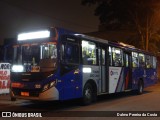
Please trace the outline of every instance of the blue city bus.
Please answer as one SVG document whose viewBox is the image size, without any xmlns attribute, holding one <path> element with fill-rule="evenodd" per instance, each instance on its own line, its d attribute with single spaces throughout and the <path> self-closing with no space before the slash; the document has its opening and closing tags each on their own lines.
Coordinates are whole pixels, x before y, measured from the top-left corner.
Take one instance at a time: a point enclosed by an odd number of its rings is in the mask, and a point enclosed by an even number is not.
<svg viewBox="0 0 160 120">
<path fill-rule="evenodd" d="M 54 27 L 48 29 L 29 32 L 22 33 L 18 34 L 17 40 L 17 44 L 13 45 L 13 60 L 11 72 L 11 100 L 22 99 L 46 101 L 53 100 L 68 100 L 77 98 L 81 98 L 82 102 L 85 104 L 89 104 L 96 100 L 96 98 L 98 95 L 129 91 L 135 90 L 138 94 L 142 94 L 145 87 L 155 84 L 157 80 L 157 72 L 156 68 L 157 62 L 156 57 L 152 54 L 136 48 L 133 46 L 122 43 L 115 43 L 105 40 L 99 38 L 91 37 L 86 35 L 80 34 L 67 30 L 60 28 Z"/>
</svg>

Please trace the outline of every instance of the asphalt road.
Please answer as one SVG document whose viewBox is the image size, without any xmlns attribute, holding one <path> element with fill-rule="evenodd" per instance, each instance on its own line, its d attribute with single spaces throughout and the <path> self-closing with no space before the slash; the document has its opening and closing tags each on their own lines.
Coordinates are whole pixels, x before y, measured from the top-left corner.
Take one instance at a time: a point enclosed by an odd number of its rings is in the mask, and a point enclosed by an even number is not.
<svg viewBox="0 0 160 120">
<path fill-rule="evenodd" d="M 159 116 L 160 118 L 160 84 L 156 84 L 156 85 L 146 88 L 144 94 L 140 95 L 137 95 L 132 92 L 115 94 L 102 96 L 98 97 L 98 101 L 97 102 L 87 106 L 81 106 L 79 100 L 75 100 L 56 102 L 58 101 L 50 102 L 37 102 L 35 103 L 28 100 L 18 100 L 14 102 L 10 101 L 10 99 L 8 95 L 0 95 L 0 111 L 2 112 L 6 111 L 7 112 L 24 113 L 28 112 L 35 113 L 39 113 L 43 116 L 42 117 L 37 119 L 43 119 L 44 117 L 48 117 L 44 119 L 50 119 L 54 116 L 54 120 L 57 119 L 69 119 L 74 117 L 74 120 L 81 119 L 81 117 L 88 120 L 90 118 L 97 120 L 99 117 L 104 120 L 104 117 L 110 117 L 110 119 L 114 119 L 114 117 L 122 119 L 126 118 L 127 120 L 128 116 L 130 119 L 137 118 L 146 119 L 146 117 L 149 119 L 153 118 L 155 119 L 159 119 L 159 118 L 155 116 Z"/>
</svg>

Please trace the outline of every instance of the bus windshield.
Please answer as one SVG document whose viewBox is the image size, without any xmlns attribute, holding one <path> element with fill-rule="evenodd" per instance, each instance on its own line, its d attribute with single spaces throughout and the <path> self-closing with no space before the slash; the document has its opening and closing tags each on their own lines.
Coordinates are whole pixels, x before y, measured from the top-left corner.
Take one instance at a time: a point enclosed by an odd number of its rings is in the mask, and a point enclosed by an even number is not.
<svg viewBox="0 0 160 120">
<path fill-rule="evenodd" d="M 46 68 L 50 68 L 51 69 L 47 69 L 47 71 L 52 71 L 56 68 L 57 56 L 57 48 L 56 44 L 50 43 L 48 44 L 34 44 L 28 45 L 30 44 L 24 45 L 19 46 L 21 45 L 19 45 L 14 47 L 14 51 L 13 64 L 19 64 L 25 66 L 23 67 L 30 66 L 40 66 L 40 69 L 42 72 L 44 67 L 46 72 L 46 69 Z M 25 72 L 27 70 L 26 68 Z"/>
</svg>

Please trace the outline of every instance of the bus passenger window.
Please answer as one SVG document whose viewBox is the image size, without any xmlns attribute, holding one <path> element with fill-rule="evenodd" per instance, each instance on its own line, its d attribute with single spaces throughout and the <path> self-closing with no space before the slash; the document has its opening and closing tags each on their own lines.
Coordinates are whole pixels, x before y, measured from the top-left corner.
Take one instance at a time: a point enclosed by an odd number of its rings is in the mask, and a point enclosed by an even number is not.
<svg viewBox="0 0 160 120">
<path fill-rule="evenodd" d="M 153 68 L 158 68 L 156 67 L 157 63 L 156 57 L 153 56 Z"/>
<path fill-rule="evenodd" d="M 56 59 L 57 57 L 57 49 L 55 45 L 50 45 L 50 58 L 52 59 Z"/>
<path fill-rule="evenodd" d="M 123 57 L 121 49 L 118 48 L 114 48 L 113 46 L 112 50 L 113 62 L 113 66 L 122 66 L 123 65 L 122 60 L 122 55 Z"/>
<path fill-rule="evenodd" d="M 125 54 L 125 67 L 129 67 L 129 58 L 128 54 Z"/>
<path fill-rule="evenodd" d="M 145 58 L 144 54 L 140 53 L 139 54 L 139 66 L 141 67 L 145 67 Z"/>
<path fill-rule="evenodd" d="M 102 65 L 105 65 L 105 51 L 106 50 L 102 49 Z"/>
<path fill-rule="evenodd" d="M 96 53 L 96 47 L 95 43 L 84 40 L 82 40 L 82 61 L 84 65 L 96 65 L 97 64 Z"/>
<path fill-rule="evenodd" d="M 146 55 L 146 68 L 152 68 L 153 64 L 152 66 L 152 58 L 151 60 L 152 57 L 148 55 Z"/>
<path fill-rule="evenodd" d="M 138 67 L 139 65 L 138 57 L 138 53 L 134 52 L 132 52 L 132 66 L 134 67 Z"/>
<path fill-rule="evenodd" d="M 109 66 L 112 66 L 112 51 L 110 45 L 109 48 Z"/>
<path fill-rule="evenodd" d="M 88 61 L 89 55 L 87 55 L 87 51 L 85 50 L 83 50 L 82 55 L 83 60 L 83 64 L 88 64 Z"/>
</svg>

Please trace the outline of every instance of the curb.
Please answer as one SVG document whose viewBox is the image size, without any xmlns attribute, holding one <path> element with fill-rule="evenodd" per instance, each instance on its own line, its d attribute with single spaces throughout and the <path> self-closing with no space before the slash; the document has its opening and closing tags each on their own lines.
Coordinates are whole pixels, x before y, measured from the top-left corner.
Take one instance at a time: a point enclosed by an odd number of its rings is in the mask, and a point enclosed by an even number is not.
<svg viewBox="0 0 160 120">
<path fill-rule="evenodd" d="M 0 94 L 0 96 L 6 96 L 10 94 L 8 93 L 3 93 L 5 94 Z"/>
</svg>

